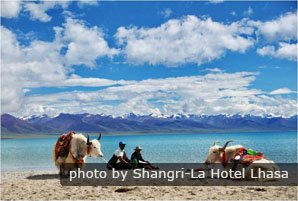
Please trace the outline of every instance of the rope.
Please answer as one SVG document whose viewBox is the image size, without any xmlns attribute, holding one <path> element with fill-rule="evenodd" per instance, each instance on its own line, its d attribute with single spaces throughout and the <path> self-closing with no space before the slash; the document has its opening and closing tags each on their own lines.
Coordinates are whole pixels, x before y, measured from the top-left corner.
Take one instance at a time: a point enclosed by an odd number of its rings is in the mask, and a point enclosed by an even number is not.
<svg viewBox="0 0 298 201">
<path fill-rule="evenodd" d="M 113 168 L 112 165 L 110 165 L 108 161 L 103 157 L 102 158 L 107 164 L 109 166 L 112 168 Z"/>
</svg>

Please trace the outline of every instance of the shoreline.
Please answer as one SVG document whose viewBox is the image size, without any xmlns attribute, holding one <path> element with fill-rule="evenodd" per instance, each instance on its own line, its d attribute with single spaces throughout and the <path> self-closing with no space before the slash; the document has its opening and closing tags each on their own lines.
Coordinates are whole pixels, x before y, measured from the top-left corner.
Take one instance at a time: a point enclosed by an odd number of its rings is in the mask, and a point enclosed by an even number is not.
<svg viewBox="0 0 298 201">
<path fill-rule="evenodd" d="M 297 200 L 297 186 L 288 187 L 284 186 L 269 187 L 267 186 L 199 186 L 117 186 L 100 186 L 96 187 L 86 186 L 61 186 L 57 172 L 58 171 L 23 171 L 21 172 L 1 172 L 1 184 L 2 192 L 1 199 L 4 200 L 121 200 L 148 200 L 218 200 Z"/>
<path fill-rule="evenodd" d="M 200 132 L 198 131 L 186 131 L 166 132 L 133 132 L 105 133 L 106 136 L 112 136 L 110 137 L 117 136 L 146 136 L 153 135 L 151 136 L 158 135 L 169 135 L 188 134 L 197 135 L 216 134 L 231 134 L 248 133 L 246 134 L 259 132 L 262 133 L 268 133 L 289 132 L 297 132 L 297 130 L 289 131 L 269 130 L 251 130 L 247 131 L 240 130 L 220 131 L 213 130 L 211 131 Z M 1 134 L 1 140 L 22 139 L 43 138 L 49 138 L 58 137 L 62 135 L 63 133 L 59 134 Z M 99 134 L 97 133 L 87 133 L 91 136 L 96 136 Z M 75 133 L 86 133 L 88 132 L 83 132 L 79 131 Z"/>
</svg>

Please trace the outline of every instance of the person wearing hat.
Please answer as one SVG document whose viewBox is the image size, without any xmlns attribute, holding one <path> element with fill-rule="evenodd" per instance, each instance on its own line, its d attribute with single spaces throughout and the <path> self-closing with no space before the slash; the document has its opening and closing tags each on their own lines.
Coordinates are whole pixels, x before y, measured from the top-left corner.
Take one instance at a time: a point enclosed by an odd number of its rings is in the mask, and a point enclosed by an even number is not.
<svg viewBox="0 0 298 201">
<path fill-rule="evenodd" d="M 130 163 L 130 161 L 127 156 L 125 151 L 125 147 L 126 143 L 124 141 L 120 141 L 119 143 L 119 147 L 114 153 L 112 157 L 109 161 L 107 165 L 107 168 L 110 169 L 114 168 L 119 170 L 124 169 L 131 169 L 132 167 Z"/>
<path fill-rule="evenodd" d="M 141 152 L 142 150 L 141 146 L 138 145 L 134 150 L 134 152 L 131 156 L 131 160 L 133 164 L 133 167 L 136 168 L 154 169 L 158 169 L 159 168 L 152 166 L 154 165 L 151 165 L 149 161 L 145 161 L 142 156 Z"/>
</svg>

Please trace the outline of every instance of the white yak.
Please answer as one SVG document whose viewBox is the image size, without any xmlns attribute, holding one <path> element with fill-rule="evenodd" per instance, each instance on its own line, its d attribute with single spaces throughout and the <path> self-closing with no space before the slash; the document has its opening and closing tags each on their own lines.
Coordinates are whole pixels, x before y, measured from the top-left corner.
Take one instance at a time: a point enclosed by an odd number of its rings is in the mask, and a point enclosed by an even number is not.
<svg viewBox="0 0 298 201">
<path fill-rule="evenodd" d="M 241 145 L 237 145 L 229 146 L 227 145 L 233 140 L 228 140 L 222 147 L 216 144 L 218 143 L 216 142 L 210 147 L 208 155 L 205 161 L 206 166 L 210 165 L 220 167 L 220 168 L 225 170 L 232 169 L 234 166 L 233 158 L 238 151 L 243 148 L 245 148 Z M 261 159 L 253 161 L 250 165 L 247 166 L 241 163 L 236 166 L 236 170 L 238 170 L 241 168 L 245 168 L 245 178 L 250 179 L 251 177 L 251 170 L 255 170 L 252 172 L 258 172 L 259 170 L 266 171 L 278 171 L 279 169 L 275 163 L 273 161 L 266 158 L 261 158 Z"/>
<path fill-rule="evenodd" d="M 103 154 L 101 150 L 101 146 L 100 141 L 101 135 L 100 133 L 98 138 L 90 141 L 89 136 L 85 137 L 85 136 L 81 134 L 77 134 L 73 133 L 72 138 L 70 142 L 70 149 L 66 157 L 56 157 L 55 149 L 56 145 L 57 144 L 55 144 L 53 152 L 53 159 L 57 168 L 59 168 L 60 172 L 60 174 L 68 174 L 69 171 L 83 166 L 83 165 L 86 161 L 87 156 L 92 157 L 97 157 L 95 158 L 103 157 Z"/>
</svg>

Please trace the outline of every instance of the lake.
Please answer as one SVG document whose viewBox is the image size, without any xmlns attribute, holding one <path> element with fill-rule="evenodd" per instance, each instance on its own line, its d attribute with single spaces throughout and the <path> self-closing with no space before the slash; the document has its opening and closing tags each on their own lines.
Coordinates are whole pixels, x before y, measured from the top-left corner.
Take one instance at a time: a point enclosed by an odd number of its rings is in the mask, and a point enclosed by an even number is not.
<svg viewBox="0 0 298 201">
<path fill-rule="evenodd" d="M 114 151 L 118 147 L 118 143 L 121 139 L 127 143 L 126 150 L 129 157 L 136 145 L 141 145 L 143 149 L 143 157 L 147 160 L 154 162 L 185 163 L 198 163 L 204 161 L 210 147 L 214 141 L 220 141 L 222 146 L 226 140 L 232 139 L 235 141 L 230 144 L 242 144 L 244 147 L 253 149 L 262 152 L 270 159 L 280 163 L 295 163 L 297 160 L 297 136 L 296 132 L 256 132 L 252 133 L 236 133 L 228 134 L 224 133 L 204 134 L 151 134 L 141 135 L 103 136 L 101 140 L 102 150 L 107 161 L 111 157 Z M 57 136 L 49 138 L 17 139 L 1 140 L 1 155 L 2 171 L 38 170 L 56 170 L 52 159 L 52 152 L 54 144 L 57 140 Z M 103 163 L 103 159 L 96 159 L 88 158 L 87 162 Z"/>
</svg>

